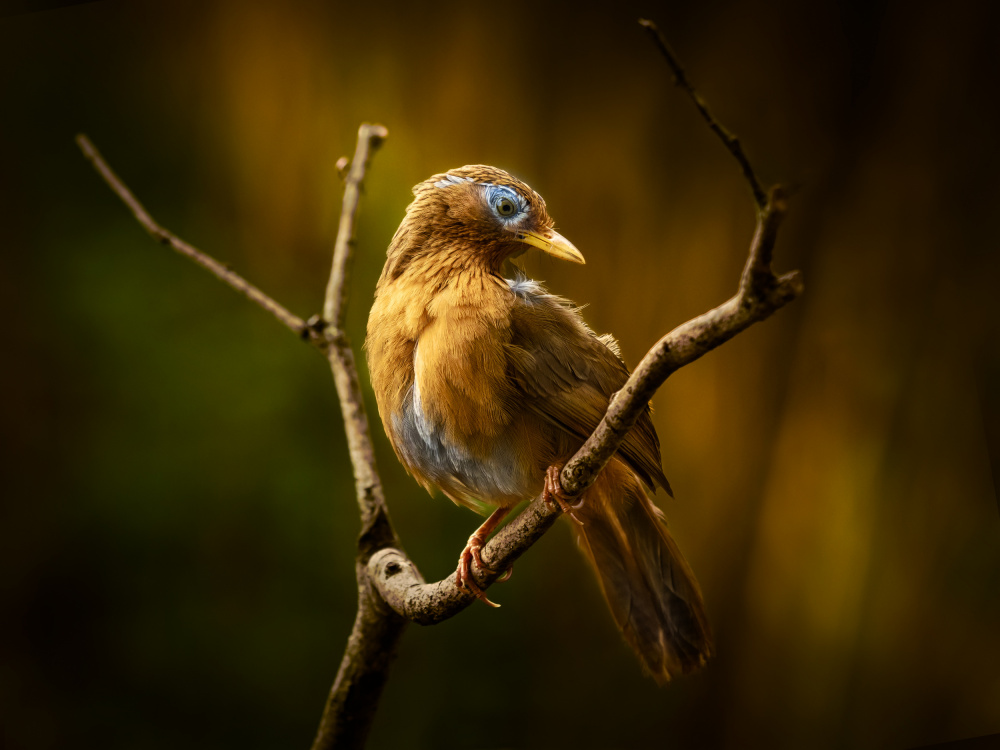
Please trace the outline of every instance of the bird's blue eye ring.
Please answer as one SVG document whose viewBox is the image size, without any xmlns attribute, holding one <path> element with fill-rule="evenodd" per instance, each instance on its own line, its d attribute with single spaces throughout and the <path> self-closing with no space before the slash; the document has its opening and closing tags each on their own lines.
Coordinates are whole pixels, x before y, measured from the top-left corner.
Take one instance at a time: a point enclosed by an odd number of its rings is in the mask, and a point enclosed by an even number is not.
<svg viewBox="0 0 1000 750">
<path fill-rule="evenodd" d="M 494 201 L 494 207 L 498 215 L 505 218 L 508 218 L 514 215 L 517 211 L 517 205 L 510 197 L 502 196 Z"/>
</svg>

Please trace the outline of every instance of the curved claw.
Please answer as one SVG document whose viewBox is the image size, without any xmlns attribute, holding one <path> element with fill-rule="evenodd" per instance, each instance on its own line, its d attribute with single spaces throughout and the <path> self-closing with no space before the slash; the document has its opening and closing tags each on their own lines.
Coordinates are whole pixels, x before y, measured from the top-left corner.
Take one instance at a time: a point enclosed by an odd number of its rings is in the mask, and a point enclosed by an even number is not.
<svg viewBox="0 0 1000 750">
<path fill-rule="evenodd" d="M 551 465 L 546 471 L 543 493 L 544 498 L 547 502 L 557 504 L 559 508 L 579 525 L 586 525 L 573 511 L 580 509 L 583 505 L 585 499 L 581 498 L 575 503 L 569 502 L 577 497 L 567 494 L 562 487 L 560 477 L 562 466 Z"/>
<path fill-rule="evenodd" d="M 485 573 L 492 574 L 496 572 L 484 563 L 481 555 L 482 543 L 477 534 L 470 538 L 467 548 L 470 551 L 472 558 L 479 569 Z"/>
<path fill-rule="evenodd" d="M 497 572 L 494 569 L 484 563 L 482 559 L 481 552 L 482 547 L 480 543 L 472 544 L 470 539 L 470 548 L 471 554 L 477 566 L 484 572 L 488 574 L 494 574 Z M 505 582 L 511 578 L 513 571 L 513 563 L 496 580 L 496 582 Z"/>
<path fill-rule="evenodd" d="M 464 588 L 486 604 L 499 609 L 500 605 L 488 599 L 484 591 L 476 582 L 472 574 L 471 567 L 474 558 L 478 556 L 478 545 L 474 553 L 471 543 L 464 548 L 460 556 L 458 568 L 456 572 L 456 583 L 460 588 Z M 487 569 L 483 569 L 489 572 L 493 572 Z"/>
<path fill-rule="evenodd" d="M 509 512 L 511 508 L 498 508 L 470 537 L 459 558 L 458 568 L 456 572 L 456 583 L 458 587 L 464 588 L 486 604 L 497 609 L 500 605 L 487 599 L 484 591 L 476 582 L 472 573 L 471 566 L 473 561 L 481 571 L 492 575 L 496 572 L 484 563 L 481 554 L 481 550 L 489 535 Z M 512 572 L 512 566 L 497 580 L 502 581 L 508 580 Z"/>
</svg>

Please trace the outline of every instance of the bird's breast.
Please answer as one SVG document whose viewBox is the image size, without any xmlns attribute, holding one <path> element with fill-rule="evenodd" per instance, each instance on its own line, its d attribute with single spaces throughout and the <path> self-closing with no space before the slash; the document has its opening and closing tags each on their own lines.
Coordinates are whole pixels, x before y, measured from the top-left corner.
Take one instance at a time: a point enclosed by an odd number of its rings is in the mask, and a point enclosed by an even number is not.
<svg viewBox="0 0 1000 750">
<path fill-rule="evenodd" d="M 498 289 L 495 284 L 468 283 L 438 295 L 428 308 L 430 321 L 419 335 L 413 349 L 413 380 L 394 418 L 397 448 L 407 465 L 454 500 L 482 511 L 485 505 L 511 505 L 535 493 L 542 478 L 531 450 L 531 418 L 524 413 L 509 377 L 508 349 L 511 337 L 509 309 L 512 296 L 506 288 Z"/>
<path fill-rule="evenodd" d="M 439 488 L 454 501 L 482 512 L 496 506 L 510 506 L 540 491 L 544 467 L 539 468 L 540 456 L 547 455 L 548 440 L 536 416 L 529 412 L 510 375 L 511 337 L 511 308 L 517 299 L 506 282 L 482 275 L 462 274 L 448 278 L 445 284 L 423 285 L 412 270 L 379 292 L 370 318 L 367 347 L 373 385 L 386 431 L 401 461 L 426 488 Z"/>
<path fill-rule="evenodd" d="M 415 380 L 401 407 L 393 419 L 396 449 L 408 467 L 426 483 L 439 488 L 454 501 L 482 513 L 488 512 L 492 507 L 513 505 L 536 492 L 541 479 L 525 447 L 522 420 L 512 419 L 504 428 L 466 436 L 449 430 L 439 411 L 428 407 L 422 395 L 419 378 Z"/>
</svg>

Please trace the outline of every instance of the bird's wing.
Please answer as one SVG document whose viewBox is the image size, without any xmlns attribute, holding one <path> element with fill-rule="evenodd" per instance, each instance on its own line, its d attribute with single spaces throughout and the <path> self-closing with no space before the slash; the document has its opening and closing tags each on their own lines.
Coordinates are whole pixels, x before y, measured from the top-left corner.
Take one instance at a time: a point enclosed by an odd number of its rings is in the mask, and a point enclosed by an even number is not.
<svg viewBox="0 0 1000 750">
<path fill-rule="evenodd" d="M 532 282 L 510 284 L 517 298 L 511 312 L 511 340 L 508 349 L 509 376 L 526 406 L 549 423 L 583 442 L 592 433 L 604 415 L 611 396 L 625 384 L 629 374 L 612 336 L 596 336 L 584 323 L 577 309 L 564 299 L 548 294 Z M 670 494 L 669 484 L 661 469 L 659 442 L 647 408 L 619 447 L 619 454 L 648 486 L 660 485 Z"/>
</svg>

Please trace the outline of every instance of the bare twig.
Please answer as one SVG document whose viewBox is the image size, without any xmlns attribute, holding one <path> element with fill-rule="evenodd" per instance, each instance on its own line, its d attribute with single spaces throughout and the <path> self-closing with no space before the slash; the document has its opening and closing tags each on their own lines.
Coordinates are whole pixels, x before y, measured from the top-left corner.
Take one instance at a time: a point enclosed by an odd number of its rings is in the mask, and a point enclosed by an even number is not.
<svg viewBox="0 0 1000 750">
<path fill-rule="evenodd" d="M 780 186 L 774 186 L 769 192 L 767 202 L 758 216 L 754 235 L 752 239 L 749 253 L 740 281 L 739 294 L 744 303 L 750 300 L 757 300 L 770 291 L 776 281 L 771 266 L 774 245 L 780 225 L 787 211 L 786 195 Z"/>
<path fill-rule="evenodd" d="M 157 223 L 135 197 L 129 189 L 111 169 L 86 135 L 80 134 L 75 138 L 78 146 L 112 190 L 127 206 L 142 226 L 159 242 L 168 246 L 197 263 L 234 289 L 273 315 L 288 328 L 301 335 L 306 331 L 306 323 L 223 264 L 175 236 Z"/>
<path fill-rule="evenodd" d="M 759 213 L 756 228 L 737 294 L 718 307 L 681 325 L 662 338 L 642 359 L 624 386 L 613 398 L 604 417 L 596 430 L 564 467 L 561 478 L 564 486 L 570 493 L 578 493 L 589 487 L 612 456 L 655 392 L 672 373 L 720 345 L 751 325 L 765 319 L 799 295 L 802 290 L 801 274 L 795 270 L 776 279 L 770 269 L 770 258 L 777 231 L 786 209 L 780 190 L 773 188 L 763 210 Z"/>
<path fill-rule="evenodd" d="M 340 222 L 334 248 L 333 263 L 327 288 L 323 313 L 324 320 L 335 329 L 342 329 L 349 285 L 349 276 L 354 247 L 354 222 L 369 158 L 389 134 L 383 125 L 365 123 L 360 126 L 355 153 L 345 180 Z M 338 160 L 338 171 L 345 171 L 341 167 L 342 162 Z"/>
<path fill-rule="evenodd" d="M 324 304 L 324 318 L 327 324 L 323 334 L 328 344 L 327 352 L 341 404 L 355 479 L 363 529 L 367 531 L 377 516 L 385 513 L 385 501 L 375 462 L 369 426 L 363 405 L 356 365 L 351 347 L 343 331 L 343 322 L 347 299 L 347 286 L 354 248 L 354 223 L 366 170 L 370 157 L 388 135 L 386 128 L 376 124 L 362 124 L 359 129 L 356 150 L 345 184 L 340 223 L 334 247 L 332 267 Z"/>
<path fill-rule="evenodd" d="M 699 112 L 710 128 L 721 140 L 740 165 L 753 193 L 758 208 L 762 209 L 766 206 L 767 196 L 741 147 L 739 139 L 723 127 L 711 114 L 705 101 L 697 92 L 688 79 L 686 73 L 654 22 L 646 19 L 640 19 L 639 23 L 647 30 L 664 57 L 673 74 L 675 84 L 689 94 Z"/>
</svg>

